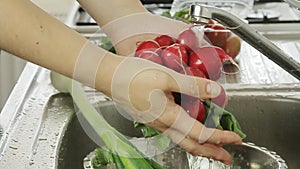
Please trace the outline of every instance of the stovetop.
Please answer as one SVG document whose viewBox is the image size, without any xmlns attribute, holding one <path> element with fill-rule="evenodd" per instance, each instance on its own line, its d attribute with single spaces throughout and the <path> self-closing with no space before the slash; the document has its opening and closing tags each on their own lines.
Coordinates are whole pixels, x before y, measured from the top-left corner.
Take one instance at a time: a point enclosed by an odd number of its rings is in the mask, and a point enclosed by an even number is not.
<svg viewBox="0 0 300 169">
<path fill-rule="evenodd" d="M 288 4 L 284 2 L 274 2 L 274 0 L 272 2 L 264 0 L 263 2 L 256 1 L 254 6 L 251 12 L 244 19 L 250 24 L 258 24 L 262 23 L 265 24 L 288 23 L 300 23 L 300 11 L 292 7 Z M 151 12 L 155 14 L 160 14 L 165 11 L 170 10 L 172 5 L 170 0 L 163 0 L 155 1 L 156 0 L 149 1 L 145 0 L 141 2 L 143 2 L 145 7 Z M 74 26 L 93 26 L 97 25 L 96 23 L 84 9 L 79 6 L 73 18 L 73 22 Z M 153 3 L 158 2 L 160 3 Z"/>
</svg>

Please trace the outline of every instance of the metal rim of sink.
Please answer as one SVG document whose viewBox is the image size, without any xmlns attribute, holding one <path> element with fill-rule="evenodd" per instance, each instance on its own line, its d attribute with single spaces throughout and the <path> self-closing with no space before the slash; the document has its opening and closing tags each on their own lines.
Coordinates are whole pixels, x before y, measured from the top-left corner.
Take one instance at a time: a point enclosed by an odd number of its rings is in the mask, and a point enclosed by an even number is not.
<svg viewBox="0 0 300 169">
<path fill-rule="evenodd" d="M 288 167 L 284 160 L 277 154 L 273 151 L 271 151 L 264 147 L 260 147 L 254 144 L 255 143 L 247 142 L 248 143 L 243 142 L 242 145 L 238 145 L 239 147 L 243 147 L 246 149 L 248 149 L 249 148 L 259 152 L 263 153 L 271 159 L 273 160 L 273 163 L 272 165 L 274 165 L 278 168 L 275 169 L 287 169 Z M 195 159 L 191 161 L 195 161 L 196 158 L 196 160 L 197 166 L 194 166 L 191 168 L 196 167 L 203 166 L 207 161 L 214 164 L 214 166 L 218 166 L 218 168 L 230 168 L 230 166 L 224 165 L 224 164 L 214 160 L 203 157 L 195 157 Z M 87 154 L 87 155 L 83 160 L 83 165 L 84 169 L 95 169 L 92 164 L 92 160 L 95 156 L 95 150 Z M 112 165 L 110 165 L 106 168 L 113 168 L 116 166 Z M 203 160 L 207 160 L 203 162 L 202 163 Z M 188 159 L 188 155 L 187 153 L 187 157 Z M 275 161 L 276 163 L 275 165 L 274 163 Z M 254 165 L 258 165 L 260 164 L 256 164 Z M 248 165 L 251 166 L 251 164 Z M 140 139 L 142 138 L 137 138 Z"/>
</svg>

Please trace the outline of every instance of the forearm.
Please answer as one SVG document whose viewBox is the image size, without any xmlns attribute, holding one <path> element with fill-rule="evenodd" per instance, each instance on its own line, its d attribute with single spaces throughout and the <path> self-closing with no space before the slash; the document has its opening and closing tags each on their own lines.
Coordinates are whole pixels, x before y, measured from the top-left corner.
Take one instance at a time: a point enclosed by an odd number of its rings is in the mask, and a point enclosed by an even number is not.
<svg viewBox="0 0 300 169">
<path fill-rule="evenodd" d="M 71 77 L 74 64 L 76 60 L 76 56 L 79 52 L 81 48 L 86 41 L 87 40 L 66 26 L 50 16 L 39 8 L 37 7 L 29 1 L 25 0 L 5 0 L 0 2 L 0 25 L 1 29 L 0 34 L 0 48 L 1 48 L 24 59 L 62 73 Z"/>
<path fill-rule="evenodd" d="M 85 53 L 81 53 L 81 51 L 87 43 L 87 39 L 83 37 L 75 31 L 69 28 L 37 7 L 29 1 L 23 0 L 2 0 L 0 3 L 0 48 L 24 59 L 62 74 L 70 77 L 74 77 L 75 66 L 80 56 L 84 57 Z M 109 92 L 111 76 L 108 74 L 104 76 L 101 74 L 102 70 L 113 69 L 113 67 L 109 67 L 110 58 L 112 63 L 113 64 L 117 64 L 118 60 L 116 55 L 109 53 L 95 45 L 91 46 L 97 55 L 93 56 L 87 56 L 87 58 L 108 57 L 104 59 L 97 58 L 106 63 L 104 64 L 99 64 L 94 69 L 97 74 L 97 89 Z M 84 77 L 77 76 L 76 78 L 85 84 Z M 93 63 L 93 60 L 89 60 L 86 64 Z M 87 69 L 90 65 L 86 65 Z"/>
</svg>

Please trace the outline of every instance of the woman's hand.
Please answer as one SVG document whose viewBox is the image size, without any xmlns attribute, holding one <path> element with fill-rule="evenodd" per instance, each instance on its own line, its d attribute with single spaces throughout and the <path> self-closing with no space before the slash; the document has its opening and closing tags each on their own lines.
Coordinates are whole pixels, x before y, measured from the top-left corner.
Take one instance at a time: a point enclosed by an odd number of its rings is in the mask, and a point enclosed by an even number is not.
<svg viewBox="0 0 300 169">
<path fill-rule="evenodd" d="M 137 58 L 130 57 L 124 58 L 114 74 L 112 81 L 111 92 L 113 100 L 124 110 L 128 113 L 137 121 L 145 124 L 156 129 L 169 136 L 172 140 L 183 148 L 188 152 L 194 155 L 199 155 L 209 157 L 230 164 L 232 159 L 229 153 L 221 147 L 225 144 L 241 144 L 241 138 L 235 133 L 206 127 L 202 124 L 189 116 L 187 112 L 181 107 L 175 103 L 171 93 L 176 92 L 204 99 L 215 97 L 219 95 L 221 90 L 219 85 L 215 82 L 206 79 L 183 75 L 160 65 L 144 60 Z"/>
<path fill-rule="evenodd" d="M 116 58 L 110 59 L 105 58 L 99 67 L 109 64 L 113 66 L 105 71 L 100 71 L 98 76 L 99 88 L 108 81 L 111 85 L 109 89 L 103 88 L 102 91 L 111 96 L 116 103 L 136 120 L 156 129 L 169 136 L 174 141 L 187 151 L 194 155 L 199 155 L 213 158 L 222 161 L 227 164 L 231 163 L 231 157 L 227 151 L 221 147 L 225 144 L 238 144 L 242 142 L 240 137 L 236 134 L 232 132 L 219 130 L 205 127 L 204 125 L 190 117 L 184 109 L 175 103 L 171 93 L 177 92 L 204 99 L 215 97 L 219 95 L 221 91 L 220 86 L 215 82 L 206 79 L 183 75 L 160 65 L 142 59 L 131 57 Z M 112 41 L 116 49 L 118 54 L 125 56 L 132 56 L 138 42 L 150 39 L 152 39 L 159 34 L 166 34 L 173 37 L 177 37 L 181 31 L 189 27 L 187 24 L 152 14 L 146 11 L 138 1 L 129 0 L 125 0 L 121 2 L 116 0 L 96 2 L 92 5 L 87 2 L 95 0 L 88 0 L 86 1 L 79 1 L 81 4 L 97 22 Z M 114 11 L 108 12 L 103 8 L 113 4 Z M 123 3 L 129 6 L 118 8 L 115 4 Z"/>
</svg>

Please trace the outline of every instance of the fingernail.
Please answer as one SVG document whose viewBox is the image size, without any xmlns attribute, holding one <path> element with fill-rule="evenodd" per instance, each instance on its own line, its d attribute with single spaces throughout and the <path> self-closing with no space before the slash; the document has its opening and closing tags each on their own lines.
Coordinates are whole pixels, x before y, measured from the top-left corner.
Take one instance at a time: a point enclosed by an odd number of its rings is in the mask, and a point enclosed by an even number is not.
<svg viewBox="0 0 300 169">
<path fill-rule="evenodd" d="M 208 83 L 206 87 L 206 89 L 207 93 L 213 96 L 217 96 L 221 93 L 221 89 L 220 85 L 216 84 L 218 83 L 210 82 L 212 83 Z"/>
</svg>

